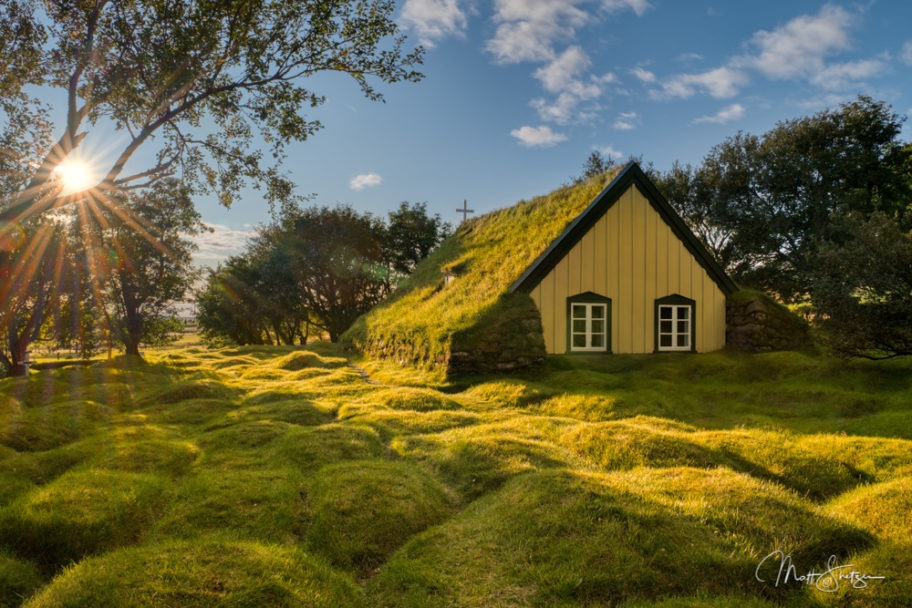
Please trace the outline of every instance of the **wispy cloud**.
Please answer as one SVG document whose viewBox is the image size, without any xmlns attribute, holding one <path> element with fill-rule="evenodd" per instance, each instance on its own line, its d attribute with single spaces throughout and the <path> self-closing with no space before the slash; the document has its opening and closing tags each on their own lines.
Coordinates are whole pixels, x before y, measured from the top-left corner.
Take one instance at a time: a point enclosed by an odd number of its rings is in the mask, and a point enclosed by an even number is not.
<svg viewBox="0 0 912 608">
<path fill-rule="evenodd" d="M 630 71 L 636 78 L 642 82 L 647 83 L 652 83 L 656 81 L 656 75 L 652 72 L 641 67 L 637 66 Z"/>
<path fill-rule="evenodd" d="M 860 82 L 884 72 L 887 68 L 887 63 L 878 59 L 831 64 L 825 67 L 811 77 L 810 82 L 825 89 L 835 90 L 858 86 Z"/>
<path fill-rule="evenodd" d="M 612 126 L 615 130 L 627 131 L 636 129 L 640 124 L 640 120 L 638 114 L 635 112 L 623 112 L 618 115 Z"/>
<path fill-rule="evenodd" d="M 556 57 L 555 44 L 563 40 L 572 39 L 577 29 L 585 24 L 589 17 L 588 13 L 576 5 L 584 4 L 584 0 L 494 0 L 494 22 L 498 24 L 494 36 L 487 42 L 487 50 L 493 54 L 499 63 L 517 63 L 525 61 L 550 61 Z"/>
<path fill-rule="evenodd" d="M 548 126 L 530 127 L 532 126 L 524 126 L 520 128 L 512 130 L 510 134 L 519 141 L 520 144 L 526 147 L 550 147 L 564 141 L 568 138 L 563 134 L 555 132 Z"/>
<path fill-rule="evenodd" d="M 705 72 L 693 74 L 679 74 L 659 84 L 661 89 L 652 91 L 651 96 L 658 99 L 679 98 L 688 98 L 698 93 L 704 93 L 716 98 L 729 98 L 737 95 L 741 87 L 747 84 L 749 80 L 746 74 L 739 70 L 728 67 L 720 67 Z"/>
<path fill-rule="evenodd" d="M 745 108 L 740 104 L 735 103 L 725 107 L 715 114 L 711 115 L 703 116 L 693 120 L 693 124 L 725 124 L 744 117 L 745 112 Z"/>
<path fill-rule="evenodd" d="M 912 67 L 912 39 L 904 43 L 900 51 L 899 57 L 902 62 L 906 65 Z"/>
<path fill-rule="evenodd" d="M 241 253 L 246 247 L 248 240 L 255 235 L 255 231 L 251 229 L 237 230 L 224 225 L 207 223 L 206 226 L 211 230 L 191 238 L 198 245 L 198 250 L 193 256 L 195 263 L 200 266 L 214 267 L 229 257 Z"/>
<path fill-rule="evenodd" d="M 591 74 L 592 61 L 582 47 L 572 44 L 579 29 L 596 23 L 607 15 L 622 11 L 631 11 L 639 15 L 647 11 L 651 4 L 644 0 L 604 0 L 596 6 L 589 0 L 494 0 L 493 21 L 496 25 L 495 34 L 487 41 L 486 49 L 498 63 L 511 64 L 526 62 L 541 64 L 532 74 L 540 82 L 546 95 L 533 99 L 530 103 L 543 122 L 562 125 L 592 120 L 600 109 L 598 100 L 606 94 L 606 84 L 617 82 L 614 73 Z M 524 128 L 515 130 L 513 135 L 522 141 L 537 141 L 537 137 Z"/>
<path fill-rule="evenodd" d="M 618 161 L 624 157 L 624 154 L 613 146 L 609 144 L 610 145 L 600 146 L 596 147 L 596 150 L 601 153 L 605 157 L 614 161 Z"/>
<path fill-rule="evenodd" d="M 854 21 L 853 16 L 843 8 L 827 4 L 815 15 L 802 15 L 771 31 L 762 30 L 755 33 L 749 43 L 756 52 L 735 58 L 733 64 L 754 69 L 771 79 L 809 78 L 823 69 L 825 58 L 850 47 L 849 30 Z"/>
<path fill-rule="evenodd" d="M 652 5 L 646 0 L 603 0 L 602 3 L 603 8 L 609 12 L 614 12 L 628 9 L 633 11 L 638 16 L 642 16 Z"/>
<path fill-rule="evenodd" d="M 856 15 L 839 6 L 826 4 L 815 14 L 801 15 L 772 30 L 760 30 L 754 33 L 746 43 L 747 52 L 731 57 L 721 66 L 704 72 L 680 74 L 657 80 L 659 86 L 649 92 L 652 99 L 688 98 L 698 94 L 705 94 L 718 99 L 734 98 L 749 82 L 753 73 L 771 80 L 801 80 L 816 87 L 831 91 L 859 87 L 865 79 L 883 73 L 888 67 L 885 59 L 877 58 L 844 62 L 832 61 L 835 57 L 851 48 L 851 31 L 857 20 Z M 704 116 L 697 120 L 711 123 L 718 116 Z M 912 40 L 907 58 L 912 66 Z"/>
<path fill-rule="evenodd" d="M 413 30 L 418 36 L 420 43 L 428 47 L 434 47 L 437 41 L 450 36 L 463 36 L 467 25 L 466 15 L 458 0 L 405 0 L 400 19 L 405 28 Z"/>
<path fill-rule="evenodd" d="M 368 188 L 377 186 L 381 184 L 383 180 L 382 176 L 376 173 L 360 174 L 351 179 L 349 185 L 350 189 L 358 191 Z"/>
</svg>

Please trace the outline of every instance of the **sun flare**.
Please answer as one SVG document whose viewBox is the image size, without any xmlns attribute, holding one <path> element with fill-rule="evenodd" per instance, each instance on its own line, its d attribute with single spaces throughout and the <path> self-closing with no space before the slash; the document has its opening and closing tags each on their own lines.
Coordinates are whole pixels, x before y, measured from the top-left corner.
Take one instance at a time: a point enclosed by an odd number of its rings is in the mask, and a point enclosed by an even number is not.
<svg viewBox="0 0 912 608">
<path fill-rule="evenodd" d="M 98 183 L 99 178 L 93 167 L 88 163 L 82 160 L 72 158 L 68 158 L 61 163 L 53 172 L 57 175 L 63 186 L 61 194 L 66 195 L 76 194 L 90 189 Z"/>
</svg>

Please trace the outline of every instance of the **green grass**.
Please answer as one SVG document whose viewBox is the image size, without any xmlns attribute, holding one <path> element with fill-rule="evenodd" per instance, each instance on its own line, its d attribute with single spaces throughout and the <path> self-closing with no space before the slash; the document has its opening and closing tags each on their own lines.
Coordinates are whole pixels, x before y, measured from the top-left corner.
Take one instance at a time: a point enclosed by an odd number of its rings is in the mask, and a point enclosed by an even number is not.
<svg viewBox="0 0 912 608">
<path fill-rule="evenodd" d="M 459 378 L 458 383 L 386 361 L 358 360 L 377 384 L 368 383 L 330 344 L 310 347 L 183 348 L 149 352 L 147 364 L 115 359 L 88 367 L 45 370 L 23 379 L 0 380 L 0 606 L 278 606 L 643 607 L 905 606 L 912 592 L 912 538 L 909 531 L 912 487 L 912 363 L 841 361 L 808 352 L 747 355 L 554 357 L 536 374 Z M 884 580 L 829 595 L 795 584 L 777 587 L 754 580 L 759 559 L 778 549 L 789 552 L 801 569 L 823 568 L 830 554 Z"/>
</svg>

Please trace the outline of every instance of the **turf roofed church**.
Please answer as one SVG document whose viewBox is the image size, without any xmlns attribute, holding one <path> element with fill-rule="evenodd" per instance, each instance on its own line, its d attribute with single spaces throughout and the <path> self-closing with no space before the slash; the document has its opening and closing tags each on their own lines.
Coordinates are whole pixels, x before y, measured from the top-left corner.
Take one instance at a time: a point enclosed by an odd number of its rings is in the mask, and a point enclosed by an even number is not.
<svg viewBox="0 0 912 608">
<path fill-rule="evenodd" d="M 508 291 L 529 293 L 541 315 L 547 353 L 601 352 L 644 353 L 667 351 L 707 352 L 725 347 L 725 298 L 737 288 L 678 216 L 636 163 L 630 163 L 512 284 Z"/>
<path fill-rule="evenodd" d="M 534 365 L 548 354 L 707 352 L 724 348 L 726 331 L 726 297 L 737 289 L 636 163 L 631 162 L 615 174 L 606 186 L 603 178 L 563 188 L 551 194 L 470 220 L 421 265 L 395 296 L 360 319 L 346 335 L 356 348 L 411 364 L 444 367 L 447 373 L 505 370 Z"/>
</svg>

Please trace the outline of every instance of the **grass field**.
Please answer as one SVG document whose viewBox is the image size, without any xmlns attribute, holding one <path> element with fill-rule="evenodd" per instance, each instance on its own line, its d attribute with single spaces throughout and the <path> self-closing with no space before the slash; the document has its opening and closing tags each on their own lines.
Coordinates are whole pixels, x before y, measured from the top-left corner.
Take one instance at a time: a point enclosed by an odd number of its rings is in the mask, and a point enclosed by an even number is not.
<svg viewBox="0 0 912 608">
<path fill-rule="evenodd" d="M 912 594 L 912 368 L 910 361 L 848 362 L 797 353 L 553 358 L 545 369 L 526 376 L 470 378 L 453 385 L 378 361 L 360 361 L 369 379 L 327 344 L 303 348 L 260 347 L 212 350 L 194 346 L 147 353 L 146 365 L 120 360 L 33 373 L 29 378 L 0 380 L 0 607 L 388 606 L 393 607 L 611 606 L 634 607 L 906 606 Z M 800 581 L 810 570 L 831 575 Z"/>
</svg>

